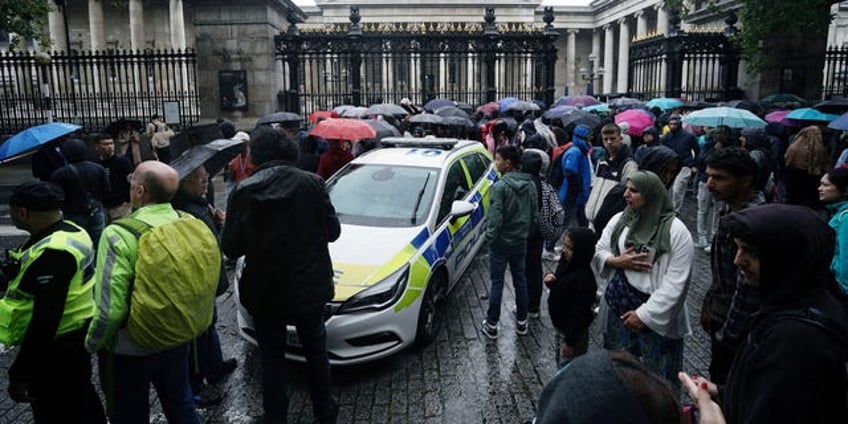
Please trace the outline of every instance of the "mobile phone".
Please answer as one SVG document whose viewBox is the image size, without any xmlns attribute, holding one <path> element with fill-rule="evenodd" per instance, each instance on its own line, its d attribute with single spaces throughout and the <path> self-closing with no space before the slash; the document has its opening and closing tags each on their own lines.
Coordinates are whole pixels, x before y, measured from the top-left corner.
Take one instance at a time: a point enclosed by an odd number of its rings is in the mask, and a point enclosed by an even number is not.
<svg viewBox="0 0 848 424">
<path fill-rule="evenodd" d="M 647 261 L 652 263 L 654 262 L 655 252 L 656 252 L 654 247 L 648 246 L 644 246 L 640 249 L 640 253 L 646 253 L 647 255 Z"/>
</svg>

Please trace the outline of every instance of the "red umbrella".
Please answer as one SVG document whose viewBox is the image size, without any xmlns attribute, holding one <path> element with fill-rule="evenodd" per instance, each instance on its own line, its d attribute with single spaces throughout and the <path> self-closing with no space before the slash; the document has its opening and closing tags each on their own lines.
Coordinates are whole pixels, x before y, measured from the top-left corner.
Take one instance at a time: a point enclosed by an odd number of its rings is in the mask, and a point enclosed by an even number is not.
<svg viewBox="0 0 848 424">
<path fill-rule="evenodd" d="M 316 123 L 319 118 L 339 118 L 339 114 L 336 112 L 331 110 L 329 111 L 319 110 L 312 113 L 309 117 L 309 122 Z"/>
<path fill-rule="evenodd" d="M 367 122 L 357 119 L 335 118 L 328 118 L 320 122 L 311 130 L 309 134 L 328 139 L 351 141 L 373 138 L 376 136 L 376 132 Z"/>
<path fill-rule="evenodd" d="M 651 113 L 640 109 L 630 109 L 617 114 L 614 119 L 616 124 L 619 124 L 623 122 L 627 122 L 629 126 L 628 130 L 628 134 L 635 136 L 641 136 L 645 130 L 654 124 L 654 118 Z"/>
<path fill-rule="evenodd" d="M 480 106 L 475 110 L 484 114 L 490 114 L 495 111 L 499 110 L 499 103 L 497 102 L 490 102 Z"/>
</svg>

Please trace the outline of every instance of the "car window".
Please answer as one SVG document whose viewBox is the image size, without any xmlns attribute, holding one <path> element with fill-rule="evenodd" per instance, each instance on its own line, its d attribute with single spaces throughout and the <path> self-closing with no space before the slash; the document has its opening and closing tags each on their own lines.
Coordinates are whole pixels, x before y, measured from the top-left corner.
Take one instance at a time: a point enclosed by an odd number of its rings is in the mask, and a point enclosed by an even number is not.
<svg viewBox="0 0 848 424">
<path fill-rule="evenodd" d="M 460 161 L 455 161 L 448 170 L 445 186 L 441 200 L 437 222 L 441 222 L 450 212 L 453 201 L 463 199 L 468 193 L 470 188 L 466 177 L 463 171 Z"/>
<path fill-rule="evenodd" d="M 475 153 L 462 158 L 465 162 L 471 178 L 474 185 L 485 175 L 489 165 L 488 158 L 481 154 Z"/>
<path fill-rule="evenodd" d="M 430 211 L 438 182 L 439 169 L 385 165 L 359 165 L 347 166 L 327 182 L 327 189 L 340 221 L 345 224 L 390 227 L 400 227 L 420 225 L 425 222 Z"/>
</svg>

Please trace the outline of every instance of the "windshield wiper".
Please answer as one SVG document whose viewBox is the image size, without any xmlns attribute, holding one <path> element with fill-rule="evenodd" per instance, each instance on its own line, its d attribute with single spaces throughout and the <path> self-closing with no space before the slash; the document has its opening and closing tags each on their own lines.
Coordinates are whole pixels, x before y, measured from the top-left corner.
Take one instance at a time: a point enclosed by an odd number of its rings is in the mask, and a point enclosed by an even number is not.
<svg viewBox="0 0 848 424">
<path fill-rule="evenodd" d="M 433 174 L 430 172 L 428 172 L 423 185 L 418 194 L 414 209 L 412 215 L 411 220 L 411 224 L 414 225 L 417 223 L 417 212 L 419 208 L 424 194 L 430 177 Z"/>
</svg>

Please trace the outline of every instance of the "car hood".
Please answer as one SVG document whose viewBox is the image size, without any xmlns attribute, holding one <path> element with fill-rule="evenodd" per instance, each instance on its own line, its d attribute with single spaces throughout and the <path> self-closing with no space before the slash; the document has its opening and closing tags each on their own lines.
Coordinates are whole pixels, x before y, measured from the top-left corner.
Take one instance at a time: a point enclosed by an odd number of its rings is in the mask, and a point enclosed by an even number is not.
<svg viewBox="0 0 848 424">
<path fill-rule="evenodd" d="M 418 249 L 413 246 L 413 240 L 425 240 L 429 233 L 425 226 L 392 228 L 361 226 L 342 224 L 340 237 L 329 246 L 334 272 L 335 294 L 334 301 L 343 302 L 364 289 L 369 287 L 391 274 L 408 262 Z"/>
</svg>

